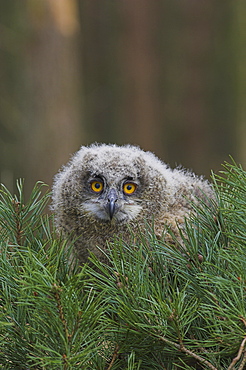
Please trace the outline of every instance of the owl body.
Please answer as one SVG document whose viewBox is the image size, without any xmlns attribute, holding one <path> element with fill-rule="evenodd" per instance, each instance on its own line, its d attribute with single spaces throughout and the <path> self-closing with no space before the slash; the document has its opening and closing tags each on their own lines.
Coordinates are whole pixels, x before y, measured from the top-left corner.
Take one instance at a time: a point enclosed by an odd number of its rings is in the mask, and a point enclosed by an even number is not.
<svg viewBox="0 0 246 370">
<path fill-rule="evenodd" d="M 133 233 L 138 233 L 146 229 L 146 224 L 154 222 L 155 233 L 161 236 L 166 225 L 170 226 L 175 233 L 184 223 L 184 219 L 192 209 L 190 202 L 198 202 L 197 197 L 212 197 L 213 191 L 208 182 L 191 173 L 178 169 L 171 169 L 151 152 L 146 152 L 134 146 L 121 146 L 101 144 L 94 144 L 87 147 L 83 147 L 74 155 L 69 163 L 56 175 L 53 188 L 53 206 L 57 228 L 67 235 L 72 235 L 76 237 L 75 245 L 78 257 L 81 263 L 86 262 L 90 251 L 94 252 L 101 259 L 105 258 L 99 249 L 107 250 L 107 242 L 118 236 L 127 242 L 130 237 L 129 226 Z"/>
</svg>

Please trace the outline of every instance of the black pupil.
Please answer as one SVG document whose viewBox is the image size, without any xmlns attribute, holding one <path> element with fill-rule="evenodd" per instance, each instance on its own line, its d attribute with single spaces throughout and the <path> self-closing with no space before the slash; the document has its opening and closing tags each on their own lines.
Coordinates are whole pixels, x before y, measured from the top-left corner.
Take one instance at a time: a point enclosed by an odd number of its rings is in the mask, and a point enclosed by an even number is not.
<svg viewBox="0 0 246 370">
<path fill-rule="evenodd" d="M 132 188 L 132 185 L 127 185 L 127 189 L 129 192 Z"/>
<path fill-rule="evenodd" d="M 102 186 L 101 185 L 98 181 L 95 185 L 95 188 L 98 189 Z"/>
</svg>

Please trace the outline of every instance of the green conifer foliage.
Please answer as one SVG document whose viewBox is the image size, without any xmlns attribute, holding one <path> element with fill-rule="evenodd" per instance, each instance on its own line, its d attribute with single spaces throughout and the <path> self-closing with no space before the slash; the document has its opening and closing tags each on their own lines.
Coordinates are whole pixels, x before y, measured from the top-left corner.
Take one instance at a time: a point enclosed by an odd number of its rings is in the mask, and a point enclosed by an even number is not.
<svg viewBox="0 0 246 370">
<path fill-rule="evenodd" d="M 97 370 L 143 370 L 152 369 L 173 370 L 184 369 L 243 370 L 246 366 L 246 231 L 246 173 L 239 165 L 225 163 L 223 172 L 218 176 L 213 175 L 216 199 L 211 199 L 194 210 L 194 215 L 187 219 L 185 232 L 180 230 L 180 235 L 172 246 L 154 237 L 152 225 L 146 225 L 146 235 L 133 235 L 131 244 L 127 245 L 117 238 L 109 247 L 107 266 L 91 255 L 89 265 L 78 267 L 71 253 L 73 245 L 55 234 L 52 216 L 44 215 L 44 209 L 49 199 L 49 194 L 44 192 L 44 184 L 37 183 L 28 201 L 23 200 L 23 182 L 18 182 L 18 196 L 13 196 L 3 185 L 1 189 L 0 217 L 0 369 L 74 369 Z"/>
<path fill-rule="evenodd" d="M 71 262 L 70 249 L 62 239 L 58 239 L 51 228 L 52 220 L 41 214 L 49 197 L 47 193 L 42 195 L 43 184 L 39 183 L 34 188 L 30 198 L 25 205 L 23 198 L 23 187 L 20 181 L 18 187 L 19 195 L 14 197 L 2 186 L 1 193 L 0 219 L 1 235 L 0 284 L 1 293 L 0 310 L 0 363 L 3 369 L 67 369 L 96 368 L 95 362 L 102 368 L 106 361 L 99 353 L 104 340 L 107 324 L 103 318 L 105 307 L 104 299 L 98 293 L 96 298 L 93 289 L 85 290 L 84 283 L 86 274 L 85 269 L 78 270 L 75 262 Z"/>
</svg>

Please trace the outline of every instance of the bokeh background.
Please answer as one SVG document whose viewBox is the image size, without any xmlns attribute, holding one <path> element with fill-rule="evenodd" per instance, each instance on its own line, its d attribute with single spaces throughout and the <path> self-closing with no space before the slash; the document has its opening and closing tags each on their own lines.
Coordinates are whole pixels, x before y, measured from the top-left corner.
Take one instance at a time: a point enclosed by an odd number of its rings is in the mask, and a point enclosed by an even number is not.
<svg viewBox="0 0 246 370">
<path fill-rule="evenodd" d="M 30 191 L 36 181 L 41 180 L 51 185 L 53 176 L 79 147 L 96 141 L 121 144 L 128 143 L 136 144 L 147 150 L 151 150 L 172 166 L 181 165 L 209 178 L 211 170 L 218 172 L 223 162 L 229 160 L 229 154 L 245 167 L 246 163 L 246 6 L 245 0 L 90 0 L 0 0 L 0 180 L 13 192 L 16 178 L 25 178 L 26 191 Z"/>
</svg>

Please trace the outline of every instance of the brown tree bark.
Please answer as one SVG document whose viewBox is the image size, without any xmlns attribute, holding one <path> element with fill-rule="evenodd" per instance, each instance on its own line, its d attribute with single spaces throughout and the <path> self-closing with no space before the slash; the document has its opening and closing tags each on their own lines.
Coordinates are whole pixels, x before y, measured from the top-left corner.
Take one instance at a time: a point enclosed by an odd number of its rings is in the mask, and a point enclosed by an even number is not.
<svg viewBox="0 0 246 370">
<path fill-rule="evenodd" d="M 62 0 L 58 1 L 46 0 L 39 2 L 33 0 L 26 2 L 27 19 L 30 24 L 29 35 L 24 52 L 24 78 L 28 83 L 24 100 L 24 107 L 25 121 L 23 125 L 23 136 L 20 144 L 23 162 L 19 173 L 27 179 L 27 187 L 32 186 L 37 180 L 41 180 L 51 185 L 53 177 L 61 165 L 67 162 L 70 156 L 80 145 L 83 132 L 83 126 L 81 103 L 81 78 L 77 52 L 79 27 L 78 15 L 75 0 Z"/>
<path fill-rule="evenodd" d="M 158 132 L 161 118 L 160 109 L 160 100 L 158 88 L 160 73 L 160 69 L 159 60 L 157 56 L 158 24 L 158 12 L 159 6 L 158 2 L 146 0 L 126 0 L 119 2 L 121 21 L 123 25 L 120 37 L 119 48 L 119 54 L 120 72 L 122 76 L 122 87 L 121 126 L 122 137 L 129 140 L 133 143 L 138 144 L 146 149 L 161 153 L 161 141 Z"/>
</svg>

